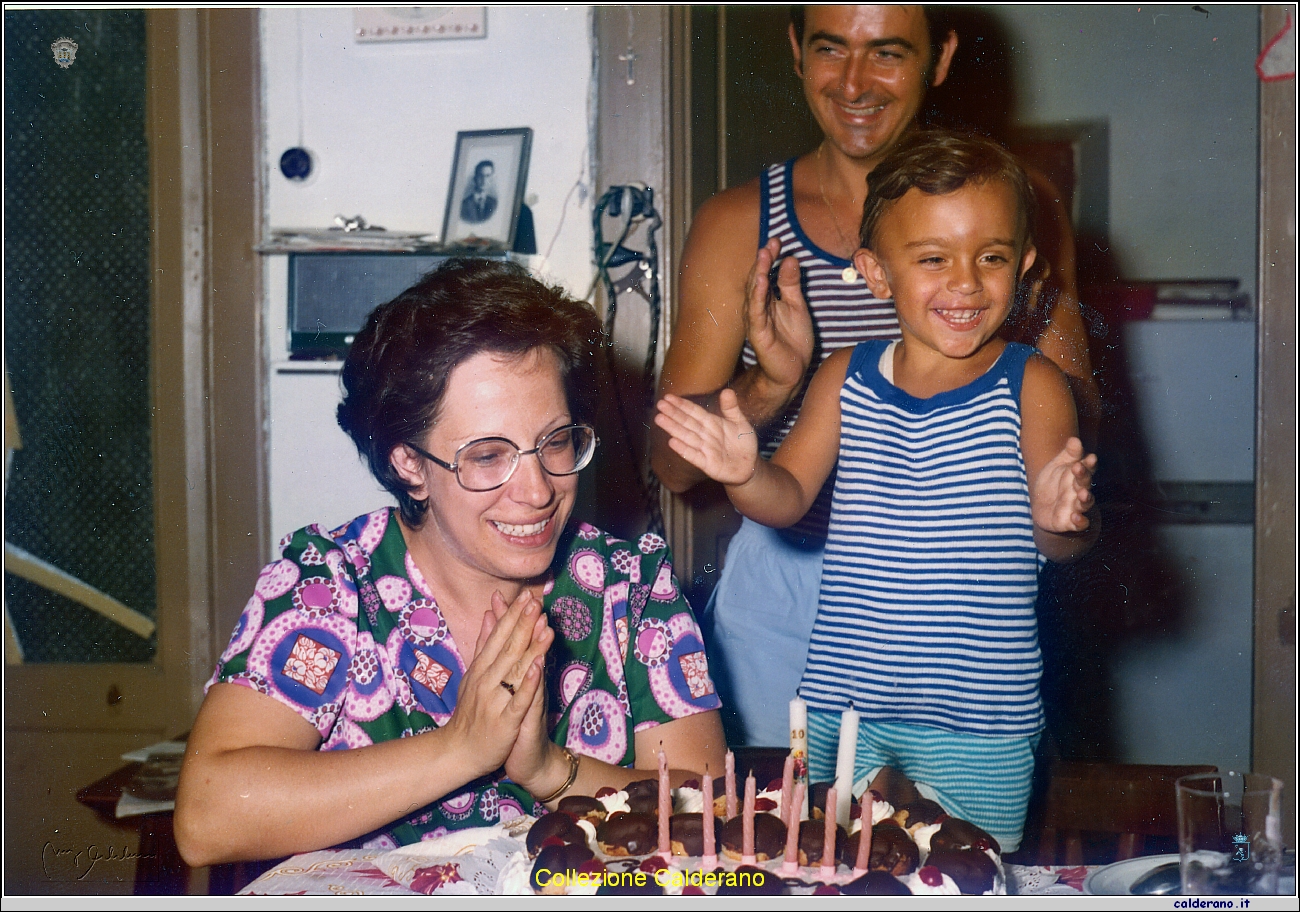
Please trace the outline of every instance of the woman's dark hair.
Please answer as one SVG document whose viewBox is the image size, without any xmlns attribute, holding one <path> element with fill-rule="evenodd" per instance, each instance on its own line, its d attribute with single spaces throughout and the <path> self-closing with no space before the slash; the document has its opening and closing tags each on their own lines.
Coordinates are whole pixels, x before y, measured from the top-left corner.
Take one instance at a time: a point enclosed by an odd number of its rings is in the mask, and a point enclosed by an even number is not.
<svg viewBox="0 0 1300 912">
<path fill-rule="evenodd" d="M 371 314 L 352 346 L 342 370 L 343 399 L 337 410 L 338 425 L 350 436 L 378 482 L 397 499 L 403 520 L 418 527 L 428 505 L 415 497 L 389 461 L 394 448 L 405 443 L 420 445 L 437 418 L 451 373 L 459 364 L 484 351 L 517 356 L 547 346 L 556 353 L 573 420 L 591 423 L 597 397 L 595 360 L 604 340 L 600 322 L 590 307 L 534 279 L 523 267 L 509 261 L 454 257 Z"/>
<path fill-rule="evenodd" d="M 991 181 L 1005 181 L 1014 190 L 1025 240 L 1032 238 L 1035 212 L 1035 196 L 1025 172 L 1015 157 L 994 141 L 978 136 L 937 129 L 914 131 L 905 136 L 868 176 L 868 193 L 860 229 L 861 247 L 870 248 L 880 220 L 891 204 L 913 188 L 929 195 L 943 195 L 957 191 L 968 183 L 982 184 Z"/>
</svg>

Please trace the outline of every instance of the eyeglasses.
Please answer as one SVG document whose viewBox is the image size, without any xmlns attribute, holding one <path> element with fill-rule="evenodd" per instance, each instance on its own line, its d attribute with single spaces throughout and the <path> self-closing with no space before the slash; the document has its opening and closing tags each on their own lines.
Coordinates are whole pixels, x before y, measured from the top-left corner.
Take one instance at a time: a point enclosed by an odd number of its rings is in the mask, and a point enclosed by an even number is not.
<svg viewBox="0 0 1300 912">
<path fill-rule="evenodd" d="M 544 471 L 553 476 L 563 476 L 577 473 L 589 464 L 599 441 L 593 428 L 581 423 L 558 428 L 541 437 L 534 448 L 522 451 L 509 439 L 497 437 L 483 438 L 466 443 L 458 449 L 451 463 L 445 462 L 414 444 L 405 444 L 419 455 L 454 473 L 459 484 L 468 491 L 481 492 L 493 490 L 506 484 L 513 475 L 522 456 L 536 454 Z"/>
</svg>

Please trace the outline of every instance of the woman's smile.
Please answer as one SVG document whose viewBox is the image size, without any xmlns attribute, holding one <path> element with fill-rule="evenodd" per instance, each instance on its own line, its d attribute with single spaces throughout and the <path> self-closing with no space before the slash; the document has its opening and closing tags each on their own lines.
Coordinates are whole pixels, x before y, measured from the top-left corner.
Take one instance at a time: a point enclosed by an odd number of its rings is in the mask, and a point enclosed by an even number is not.
<svg viewBox="0 0 1300 912">
<path fill-rule="evenodd" d="M 537 536 L 545 530 L 551 519 L 548 518 L 539 522 L 525 525 L 508 524 L 493 520 L 492 523 L 507 537 L 515 539 L 523 539 Z"/>
</svg>

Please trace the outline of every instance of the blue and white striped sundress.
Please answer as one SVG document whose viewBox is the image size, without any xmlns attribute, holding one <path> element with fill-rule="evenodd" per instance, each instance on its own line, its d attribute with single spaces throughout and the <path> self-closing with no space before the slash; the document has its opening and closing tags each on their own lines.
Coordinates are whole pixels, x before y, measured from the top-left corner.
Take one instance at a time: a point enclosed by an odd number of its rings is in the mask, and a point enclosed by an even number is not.
<svg viewBox="0 0 1300 912">
<path fill-rule="evenodd" d="M 992 369 L 964 387 L 923 400 L 912 397 L 882 378 L 877 364 L 888 342 L 872 341 L 856 346 L 842 390 L 840 455 L 818 609 L 800 693 L 815 710 L 843 710 L 851 705 L 867 717 L 995 737 L 1033 735 L 1044 726 L 1039 687 L 1042 664 L 1037 638 L 1035 604 L 1040 558 L 1034 543 L 1027 479 L 1020 446 L 1020 393 L 1025 363 L 1035 350 L 1010 343 Z"/>
</svg>

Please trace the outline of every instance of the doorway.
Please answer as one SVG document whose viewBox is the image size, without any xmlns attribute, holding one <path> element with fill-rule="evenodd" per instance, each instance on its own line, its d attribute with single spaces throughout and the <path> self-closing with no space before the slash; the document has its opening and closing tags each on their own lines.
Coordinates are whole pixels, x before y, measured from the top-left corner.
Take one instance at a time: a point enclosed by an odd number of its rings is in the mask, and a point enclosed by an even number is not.
<svg viewBox="0 0 1300 912">
<path fill-rule="evenodd" d="M 76 790 L 122 765 L 120 754 L 187 731 L 215 657 L 213 641 L 223 641 L 247 594 L 234 595 L 233 577 L 245 591 L 259 564 L 265 524 L 261 501 L 258 263 L 251 252 L 258 230 L 257 14 L 253 11 L 6 11 L 6 79 L 14 89 L 8 116 L 6 279 L 7 368 L 25 373 L 14 385 L 17 424 L 24 446 L 15 459 L 7 518 L 29 553 L 138 614 L 131 632 L 80 603 L 75 585 L 48 597 L 6 556 L 6 596 L 16 616 L 5 675 L 5 890 L 9 893 L 131 893 L 137 835 L 130 825 L 114 826 L 75 801 Z M 75 58 L 56 61 L 49 46 L 62 37 L 77 45 Z M 35 219 L 31 237 L 14 236 L 15 213 Z M 25 255 L 10 246 L 35 239 L 42 249 Z M 66 186 L 64 196 L 44 198 L 54 183 Z M 14 117 L 20 99 L 31 107 L 26 118 Z M 89 281 L 68 284 L 77 272 Z"/>
</svg>

